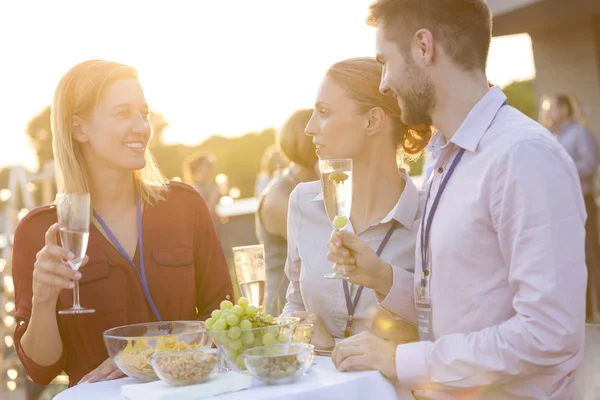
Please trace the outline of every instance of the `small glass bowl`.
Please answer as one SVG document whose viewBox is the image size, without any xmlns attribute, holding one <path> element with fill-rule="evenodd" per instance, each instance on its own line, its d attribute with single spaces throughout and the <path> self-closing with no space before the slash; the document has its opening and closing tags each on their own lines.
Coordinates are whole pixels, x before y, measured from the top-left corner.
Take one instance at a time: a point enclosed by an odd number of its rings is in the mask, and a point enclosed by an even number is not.
<svg viewBox="0 0 600 400">
<path fill-rule="evenodd" d="M 171 351 L 155 353 L 150 358 L 153 369 L 157 376 L 163 381 L 174 386 L 180 386 L 196 384 L 208 381 L 215 373 L 219 364 L 219 350 L 215 348 L 199 348 L 189 350 Z"/>
<path fill-rule="evenodd" d="M 314 345 L 303 343 L 292 343 L 290 344 L 279 344 L 275 345 L 258 347 L 247 350 L 243 353 L 244 362 L 249 373 L 264 382 L 271 385 L 276 384 L 284 384 L 293 382 L 300 376 L 308 372 L 312 365 L 314 357 Z"/>
</svg>

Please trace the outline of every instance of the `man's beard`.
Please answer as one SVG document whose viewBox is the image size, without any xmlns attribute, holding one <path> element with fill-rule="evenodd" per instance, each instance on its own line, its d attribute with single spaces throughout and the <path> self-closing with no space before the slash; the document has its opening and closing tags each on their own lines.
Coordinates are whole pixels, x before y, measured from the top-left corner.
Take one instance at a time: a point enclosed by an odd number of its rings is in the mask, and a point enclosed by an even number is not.
<svg viewBox="0 0 600 400">
<path fill-rule="evenodd" d="M 425 75 L 412 63 L 406 65 L 404 73 L 406 82 L 410 82 L 410 87 L 397 88 L 397 94 L 401 101 L 401 106 L 402 120 L 407 126 L 432 125 L 431 113 L 435 105 L 435 93 L 433 85 Z"/>
</svg>

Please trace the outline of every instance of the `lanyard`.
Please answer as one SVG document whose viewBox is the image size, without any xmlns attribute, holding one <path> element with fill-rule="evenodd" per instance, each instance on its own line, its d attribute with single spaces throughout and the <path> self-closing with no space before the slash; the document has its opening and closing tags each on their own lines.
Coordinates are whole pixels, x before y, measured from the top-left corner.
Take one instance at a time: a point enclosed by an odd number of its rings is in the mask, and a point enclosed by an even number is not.
<svg viewBox="0 0 600 400">
<path fill-rule="evenodd" d="M 427 212 L 427 206 L 430 198 L 431 190 L 433 183 L 433 178 L 430 183 L 426 199 L 421 222 L 421 249 L 422 269 L 421 288 L 426 287 L 426 278 L 430 273 L 427 262 L 427 256 L 429 248 L 430 234 L 431 224 L 441 197 L 445 189 L 448 182 L 461 159 L 465 151 L 465 148 L 459 150 L 445 176 L 441 183 L 429 213 L 428 218 L 426 218 Z"/>
<path fill-rule="evenodd" d="M 432 221 L 442 194 L 457 165 L 465 152 L 465 148 L 461 148 L 455 157 L 446 175 L 441 183 L 433 203 L 427 219 L 427 223 L 425 225 L 427 210 L 427 206 L 430 198 L 431 190 L 433 183 L 433 179 L 431 180 L 426 199 L 421 222 L 421 253 L 422 267 L 421 290 L 426 286 L 426 278 L 430 273 L 428 266 L 427 259 L 430 243 L 430 232 Z M 501 108 L 507 104 L 506 99 L 500 107 Z"/>
<path fill-rule="evenodd" d="M 141 204 L 139 195 L 136 194 L 137 227 L 138 229 L 138 244 L 140 256 L 140 266 L 141 274 L 137 269 L 135 264 L 121 245 L 112 232 L 101 218 L 99 214 L 94 211 L 94 216 L 102 227 L 120 253 L 125 257 L 139 277 L 145 297 L 153 312 L 158 321 L 162 321 L 160 314 L 152 298 L 147 281 L 145 271 L 143 244 L 141 209 Z"/>
<path fill-rule="evenodd" d="M 344 331 L 344 337 L 346 338 L 350 337 L 352 325 L 353 325 L 354 314 L 359 300 L 363 290 L 364 286 L 359 286 L 356 293 L 353 301 L 351 301 L 349 286 L 347 281 L 343 279 L 343 286 L 345 297 L 346 305 L 348 313 L 348 318 L 345 330 Z M 376 252 L 377 256 L 380 256 L 382 252 L 396 228 L 397 228 L 398 222 L 394 220 L 392 225 L 386 234 L 379 247 Z"/>
</svg>

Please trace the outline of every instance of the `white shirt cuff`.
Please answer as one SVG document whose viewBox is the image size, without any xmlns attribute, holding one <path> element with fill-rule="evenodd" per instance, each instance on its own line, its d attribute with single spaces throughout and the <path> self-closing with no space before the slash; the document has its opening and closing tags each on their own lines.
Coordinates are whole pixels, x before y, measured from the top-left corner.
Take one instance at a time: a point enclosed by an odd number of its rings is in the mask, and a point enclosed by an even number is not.
<svg viewBox="0 0 600 400">
<path fill-rule="evenodd" d="M 411 389 L 415 389 L 430 382 L 431 378 L 431 352 L 433 347 L 433 343 L 428 341 L 410 343 L 398 345 L 396 351 L 396 367 L 398 380 L 401 387 L 405 387 Z"/>
</svg>

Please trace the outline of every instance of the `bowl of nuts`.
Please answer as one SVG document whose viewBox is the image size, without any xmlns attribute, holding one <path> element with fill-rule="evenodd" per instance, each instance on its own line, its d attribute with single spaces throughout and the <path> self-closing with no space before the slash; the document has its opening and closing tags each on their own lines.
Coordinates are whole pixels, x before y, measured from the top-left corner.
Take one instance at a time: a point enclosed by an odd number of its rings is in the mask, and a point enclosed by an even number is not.
<svg viewBox="0 0 600 400">
<path fill-rule="evenodd" d="M 303 343 L 292 343 L 290 344 L 281 344 L 258 347 L 247 350 L 243 353 L 244 362 L 247 369 L 251 375 L 268 384 L 284 384 L 293 382 L 300 376 L 308 372 L 312 365 L 314 357 L 314 345 Z"/>
<path fill-rule="evenodd" d="M 163 381 L 174 386 L 181 386 L 201 383 L 209 380 L 214 374 L 217 369 L 219 362 L 219 350 L 215 348 L 199 348 L 195 349 L 176 351 L 171 351 L 155 353 L 151 356 L 151 364 L 157 376 Z"/>
<path fill-rule="evenodd" d="M 171 322 L 156 322 L 136 324 L 113 328 L 104 332 L 103 337 L 109 356 L 121 371 L 128 376 L 145 381 L 152 381 L 158 378 L 151 364 L 151 356 L 155 353 L 171 351 L 181 351 L 191 349 L 203 349 L 212 347 L 212 339 L 205 329 L 203 321 L 173 321 Z"/>
</svg>

